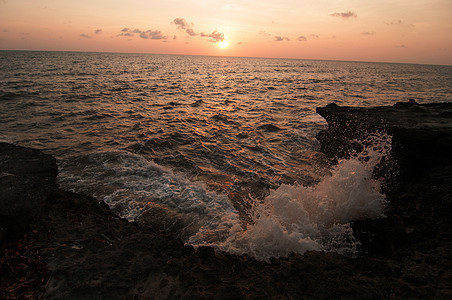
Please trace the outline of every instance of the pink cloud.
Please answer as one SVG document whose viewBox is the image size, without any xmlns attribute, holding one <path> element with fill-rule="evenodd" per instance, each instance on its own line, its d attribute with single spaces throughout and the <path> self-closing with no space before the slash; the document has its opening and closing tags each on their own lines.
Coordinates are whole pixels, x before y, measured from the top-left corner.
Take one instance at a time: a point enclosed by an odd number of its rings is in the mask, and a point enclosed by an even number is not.
<svg viewBox="0 0 452 300">
<path fill-rule="evenodd" d="M 349 11 L 348 12 L 334 13 L 330 14 L 330 16 L 336 17 L 344 19 L 355 18 L 357 17 L 357 14 L 355 12 Z"/>
<path fill-rule="evenodd" d="M 301 42 L 303 41 L 307 41 L 307 38 L 304 36 L 300 36 L 296 39 Z"/>
</svg>

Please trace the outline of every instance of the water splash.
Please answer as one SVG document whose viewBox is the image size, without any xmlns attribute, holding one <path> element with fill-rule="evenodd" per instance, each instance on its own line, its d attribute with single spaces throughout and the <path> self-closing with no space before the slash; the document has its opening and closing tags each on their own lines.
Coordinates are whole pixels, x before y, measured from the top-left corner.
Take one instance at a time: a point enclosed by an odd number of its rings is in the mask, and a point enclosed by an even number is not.
<svg viewBox="0 0 452 300">
<path fill-rule="evenodd" d="M 253 217 L 253 222 L 244 229 L 237 225 L 232 226 L 229 236 L 226 240 L 215 243 L 204 243 L 203 238 L 209 230 L 202 229 L 188 241 L 196 245 L 209 245 L 225 251 L 238 254 L 247 253 L 259 259 L 267 260 L 271 257 L 287 256 L 291 252 L 303 253 L 309 250 L 333 251 L 352 256 L 357 250 L 359 243 L 354 237 L 349 223 L 353 220 L 384 217 L 383 212 L 385 205 L 385 197 L 380 191 L 380 182 L 372 178 L 373 168 L 390 149 L 390 136 L 383 134 L 376 134 L 364 142 L 364 150 L 350 159 L 340 161 L 336 167 L 315 186 L 307 187 L 300 185 L 282 185 L 255 207 Z"/>
<path fill-rule="evenodd" d="M 267 260 L 271 257 L 287 256 L 291 252 L 303 253 L 308 250 L 333 251 L 352 256 L 357 250 L 358 242 L 354 237 L 350 222 L 359 219 L 382 217 L 385 204 L 385 197 L 380 191 L 380 182 L 372 178 L 373 168 L 390 149 L 390 137 L 384 134 L 371 137 L 363 143 L 364 150 L 349 159 L 342 160 L 314 186 L 292 185 L 283 184 L 262 201 L 256 199 L 251 218 L 252 222 L 246 225 L 226 196 L 209 191 L 203 183 L 193 182 L 181 175 L 175 174 L 171 170 L 149 161 L 138 155 L 123 151 L 114 151 L 94 153 L 61 162 L 60 182 L 64 188 L 92 195 L 104 201 L 121 216 L 130 220 L 143 222 L 162 227 L 183 239 L 187 243 L 195 246 L 208 245 L 227 252 L 239 254 L 246 253 L 262 260 Z"/>
</svg>

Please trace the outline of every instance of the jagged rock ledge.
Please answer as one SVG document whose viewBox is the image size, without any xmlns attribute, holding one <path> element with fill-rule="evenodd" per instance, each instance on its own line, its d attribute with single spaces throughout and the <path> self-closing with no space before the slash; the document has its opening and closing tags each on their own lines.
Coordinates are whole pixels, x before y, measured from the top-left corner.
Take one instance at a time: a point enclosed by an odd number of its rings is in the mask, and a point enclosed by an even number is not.
<svg viewBox="0 0 452 300">
<path fill-rule="evenodd" d="M 396 111 L 391 118 L 374 117 L 378 109 L 341 108 L 333 105 L 318 110 L 330 124 L 328 132 L 319 134 L 323 149 L 333 157 L 342 150 L 346 154 L 344 143 L 358 131 L 362 139 L 373 130 L 384 128 L 394 135 L 394 143 L 401 143 L 393 151 L 399 167 L 421 169 L 423 176 L 410 177 L 410 173 L 402 168 L 405 183 L 390 191 L 387 219 L 356 222 L 353 227 L 363 242 L 363 255 L 352 258 L 333 253 L 308 252 L 303 255 L 294 254 L 286 258 L 272 259 L 270 263 L 261 262 L 245 255 L 237 256 L 202 247 L 195 250 L 164 232 L 148 226 L 128 222 L 117 217 L 102 203 L 93 198 L 60 190 L 55 182 L 55 159 L 39 151 L 0 143 L 0 190 L 9 192 L 0 194 L 0 223 L 6 233 L 0 261 L 0 298 L 41 297 L 45 299 L 155 299 L 166 298 L 227 299 L 270 298 L 293 299 L 356 298 L 364 299 L 403 298 L 452 298 L 451 232 L 448 214 L 450 206 L 451 168 L 445 152 L 441 152 L 444 159 L 428 156 L 419 158 L 432 159 L 421 166 L 411 166 L 408 157 L 418 154 L 410 148 L 414 139 L 423 146 L 422 156 L 431 153 L 429 147 L 422 144 L 415 130 L 436 132 L 438 149 L 450 139 L 450 131 L 439 132 L 450 125 L 450 106 L 437 117 L 431 117 L 432 105 L 424 106 L 411 103 L 382 108 L 382 112 L 402 110 L 406 122 L 396 123 L 403 117 Z M 431 121 L 419 122 L 420 109 L 424 120 L 435 119 L 433 128 L 424 129 Z M 3 216 L 19 216 L 23 214 L 20 225 Z M 8 208 L 20 198 L 23 204 L 12 210 Z M 410 129 L 408 120 L 417 120 L 418 125 Z M 424 142 L 431 141 L 431 135 L 426 134 Z"/>
<path fill-rule="evenodd" d="M 413 99 L 408 102 L 399 102 L 392 106 L 363 108 L 359 107 L 342 107 L 333 103 L 317 109 L 318 113 L 327 120 L 328 128 L 320 132 L 317 137 L 321 145 L 321 149 L 333 162 L 362 150 L 363 143 L 370 135 L 386 133 L 392 136 L 392 149 L 374 171 L 374 176 L 381 180 L 388 202 L 385 212 L 386 218 L 374 220 L 355 221 L 353 225 L 354 233 L 362 243 L 362 251 L 368 256 L 390 259 L 401 263 L 401 278 L 408 278 L 414 285 L 421 286 L 429 280 L 436 281 L 440 273 L 443 279 L 437 282 L 436 290 L 446 291 L 449 296 L 452 283 L 452 274 L 449 270 L 452 266 L 452 230 L 450 214 L 452 210 L 452 103 L 417 104 Z M 418 269 L 412 275 L 404 274 L 410 264 Z"/>
<path fill-rule="evenodd" d="M 399 102 L 392 106 L 363 108 L 359 107 L 341 107 L 333 103 L 317 109 L 317 113 L 324 117 L 328 123 L 328 129 L 320 132 L 317 137 L 321 145 L 321 151 L 333 159 L 348 157 L 353 150 L 359 152 L 362 146 L 358 141 L 364 140 L 371 134 L 377 132 L 385 132 L 392 136 L 392 155 L 398 165 L 399 176 L 398 180 L 409 180 L 423 177 L 425 172 L 438 166 L 451 165 L 452 157 L 450 150 L 452 145 L 452 103 L 417 104 L 413 99 L 408 102 Z"/>
</svg>

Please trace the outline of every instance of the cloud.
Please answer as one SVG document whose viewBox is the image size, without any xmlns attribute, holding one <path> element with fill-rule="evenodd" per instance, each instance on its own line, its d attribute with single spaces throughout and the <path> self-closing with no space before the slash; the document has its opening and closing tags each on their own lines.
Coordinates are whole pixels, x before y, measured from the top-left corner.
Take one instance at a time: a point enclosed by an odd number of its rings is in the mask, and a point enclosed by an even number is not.
<svg viewBox="0 0 452 300">
<path fill-rule="evenodd" d="M 219 42 L 224 41 L 224 34 L 219 32 L 217 30 L 213 31 L 211 34 L 210 33 L 208 37 L 209 37 L 212 39 L 209 41 L 214 42 Z"/>
<path fill-rule="evenodd" d="M 134 34 L 130 32 L 123 32 L 118 35 L 119 36 L 125 36 L 130 37 L 134 36 Z"/>
<path fill-rule="evenodd" d="M 315 39 L 319 38 L 319 35 L 315 34 L 310 34 L 311 39 L 312 38 L 316 38 Z"/>
<path fill-rule="evenodd" d="M 407 46 L 403 44 L 401 45 L 397 45 L 396 48 L 403 48 L 403 49 L 407 48 Z"/>
<path fill-rule="evenodd" d="M 391 26 L 405 26 L 412 27 L 412 28 L 416 26 L 413 24 L 405 24 L 402 20 L 398 20 L 394 22 L 385 22 L 386 25 Z"/>
<path fill-rule="evenodd" d="M 296 39 L 301 42 L 303 41 L 307 41 L 307 38 L 304 36 L 300 36 Z"/>
<path fill-rule="evenodd" d="M 167 37 L 163 35 L 161 31 L 157 30 L 145 30 L 147 31 L 143 31 L 139 32 L 139 34 L 140 38 L 147 39 L 151 39 L 155 40 L 166 39 Z"/>
<path fill-rule="evenodd" d="M 96 34 L 101 34 L 102 33 L 102 29 L 97 29 L 93 32 Z"/>
<path fill-rule="evenodd" d="M 194 26 L 194 24 L 192 23 L 187 22 L 184 18 L 177 18 L 172 21 L 173 24 L 177 25 L 177 28 L 185 30 Z"/>
<path fill-rule="evenodd" d="M 2 32 L 8 32 L 10 31 L 6 28 L 4 28 L 3 27 Z"/>
<path fill-rule="evenodd" d="M 177 28 L 183 30 L 185 30 L 186 33 L 191 36 L 195 36 L 198 35 L 193 29 L 194 24 L 191 22 L 186 21 L 184 18 L 176 18 L 170 23 L 177 25 Z"/>
<path fill-rule="evenodd" d="M 334 13 L 330 14 L 330 16 L 336 17 L 344 19 L 355 18 L 357 17 L 357 14 L 355 12 L 349 11 L 348 12 Z"/>
<path fill-rule="evenodd" d="M 259 34 L 267 37 L 271 36 L 272 35 L 264 31 L 260 31 Z"/>
<path fill-rule="evenodd" d="M 399 20 L 395 22 L 388 22 L 384 23 L 387 25 L 394 26 L 400 26 L 404 23 L 400 20 Z"/>
<path fill-rule="evenodd" d="M 366 32 L 361 32 L 362 35 L 375 35 L 376 33 L 375 32 L 371 32 L 365 31 Z"/>
<path fill-rule="evenodd" d="M 92 37 L 90 35 L 83 33 L 79 35 L 81 36 L 80 37 L 86 38 L 87 39 L 91 39 Z"/>
<path fill-rule="evenodd" d="M 278 42 L 283 41 L 290 41 L 290 38 L 286 37 L 276 36 L 275 35 L 274 40 Z"/>
<path fill-rule="evenodd" d="M 214 30 L 213 32 L 209 34 L 202 32 L 199 35 L 204 38 L 210 38 L 209 41 L 210 42 L 219 42 L 224 41 L 225 38 L 223 33 L 219 32 L 218 30 Z"/>
<path fill-rule="evenodd" d="M 123 28 L 118 36 L 124 36 L 131 37 L 136 35 L 134 34 L 138 34 L 139 37 L 145 39 L 150 39 L 154 40 L 167 39 L 167 36 L 164 36 L 161 31 L 157 30 L 149 30 L 143 31 L 145 30 L 136 29 L 132 30 L 128 28 Z"/>
<path fill-rule="evenodd" d="M 204 32 L 196 33 L 194 29 L 193 30 L 194 24 L 195 23 L 189 22 L 183 18 L 176 18 L 170 23 L 176 25 L 178 29 L 183 30 L 190 36 L 200 36 L 203 38 L 208 38 L 210 43 L 211 42 L 220 42 L 225 40 L 224 34 L 216 30 L 209 34 Z"/>
<path fill-rule="evenodd" d="M 193 29 L 189 28 L 188 28 L 185 30 L 188 35 L 192 36 L 196 36 L 197 35 L 194 31 Z"/>
</svg>

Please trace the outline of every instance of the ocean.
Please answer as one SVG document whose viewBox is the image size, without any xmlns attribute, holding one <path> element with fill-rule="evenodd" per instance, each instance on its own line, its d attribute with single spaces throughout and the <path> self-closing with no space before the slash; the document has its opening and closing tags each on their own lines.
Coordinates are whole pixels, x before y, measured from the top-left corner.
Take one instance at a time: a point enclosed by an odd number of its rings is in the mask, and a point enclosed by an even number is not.
<svg viewBox="0 0 452 300">
<path fill-rule="evenodd" d="M 452 102 L 452 66 L 283 59 L 102 53 L 23 51 L 0 51 L 0 140 L 23 146 L 38 148 L 56 157 L 59 169 L 58 180 L 61 188 L 93 196 L 105 202 L 119 215 L 131 221 L 142 222 L 170 232 L 192 246 L 207 245 L 236 254 L 246 253 L 259 259 L 267 260 L 272 256 L 287 256 L 291 251 L 302 253 L 308 250 L 333 251 L 353 256 L 359 249 L 359 242 L 354 238 L 350 223 L 356 219 L 384 217 L 385 197 L 380 190 L 380 183 L 372 177 L 372 168 L 390 148 L 390 137 L 383 134 L 375 137 L 372 146 L 333 167 L 319 150 L 316 134 L 327 126 L 325 120 L 315 113 L 315 109 L 333 102 L 342 105 L 363 107 L 389 105 L 414 98 L 418 103 Z"/>
</svg>

